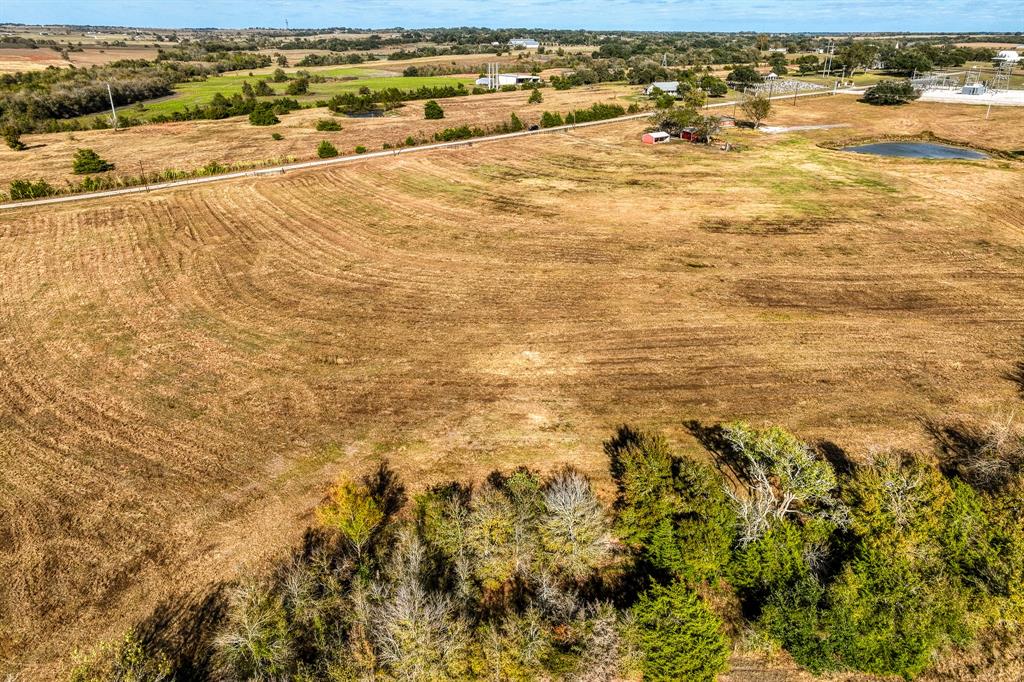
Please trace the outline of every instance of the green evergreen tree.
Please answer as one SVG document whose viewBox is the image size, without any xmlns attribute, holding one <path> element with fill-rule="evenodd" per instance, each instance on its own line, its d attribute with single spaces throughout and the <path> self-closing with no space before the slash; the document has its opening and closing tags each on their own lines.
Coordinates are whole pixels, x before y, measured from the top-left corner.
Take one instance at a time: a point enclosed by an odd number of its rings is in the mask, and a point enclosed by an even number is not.
<svg viewBox="0 0 1024 682">
<path fill-rule="evenodd" d="M 338 150 L 333 144 L 326 140 L 322 140 L 317 147 L 317 154 L 319 158 L 330 158 L 338 156 Z"/>
<path fill-rule="evenodd" d="M 682 680 L 690 682 L 714 682 L 718 673 L 724 671 L 729 653 L 728 641 L 722 630 L 722 623 L 684 583 L 678 581 L 667 587 L 655 584 L 644 594 L 633 608 L 633 632 L 637 645 L 643 656 L 642 665 L 645 680 L 652 682 L 676 682 Z"/>
<path fill-rule="evenodd" d="M 436 120 L 445 118 L 443 110 L 437 102 L 433 100 L 428 100 L 424 106 L 424 117 L 428 120 Z"/>
<path fill-rule="evenodd" d="M 78 149 L 74 155 L 73 164 L 73 172 L 76 174 L 88 174 L 104 172 L 114 169 L 114 164 L 108 162 L 103 159 L 92 149 Z"/>
</svg>

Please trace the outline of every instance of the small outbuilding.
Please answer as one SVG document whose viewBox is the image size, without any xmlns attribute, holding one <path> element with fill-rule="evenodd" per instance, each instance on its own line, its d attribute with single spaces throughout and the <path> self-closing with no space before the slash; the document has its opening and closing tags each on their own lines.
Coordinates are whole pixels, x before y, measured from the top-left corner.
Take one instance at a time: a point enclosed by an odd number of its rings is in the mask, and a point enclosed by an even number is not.
<svg viewBox="0 0 1024 682">
<path fill-rule="evenodd" d="M 656 144 L 665 143 L 670 141 L 670 136 L 667 132 L 661 131 L 655 131 L 643 134 L 642 141 L 645 144 Z"/>
<path fill-rule="evenodd" d="M 723 116 L 719 118 L 719 126 L 722 128 L 736 128 L 736 119 L 731 116 Z"/>
<path fill-rule="evenodd" d="M 765 81 L 766 80 L 774 80 L 780 78 L 777 74 L 773 72 L 769 72 L 768 74 L 764 76 Z"/>
<path fill-rule="evenodd" d="M 680 138 L 684 140 L 691 141 L 695 141 L 697 137 L 697 127 L 684 127 L 680 132 Z"/>
<path fill-rule="evenodd" d="M 974 83 L 972 84 L 964 85 L 961 90 L 961 94 L 968 95 L 981 95 L 986 93 L 987 89 L 985 85 L 981 83 Z"/>
</svg>

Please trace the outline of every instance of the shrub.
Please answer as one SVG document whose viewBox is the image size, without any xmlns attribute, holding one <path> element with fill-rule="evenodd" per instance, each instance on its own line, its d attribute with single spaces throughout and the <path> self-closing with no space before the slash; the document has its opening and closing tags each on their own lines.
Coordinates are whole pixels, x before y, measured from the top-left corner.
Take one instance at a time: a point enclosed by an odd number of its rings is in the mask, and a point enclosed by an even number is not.
<svg viewBox="0 0 1024 682">
<path fill-rule="evenodd" d="M 367 148 L 365 146 L 359 145 L 360 146 L 356 146 L 355 151 L 356 154 L 362 154 L 367 152 Z"/>
<path fill-rule="evenodd" d="M 309 80 L 307 77 L 301 77 L 290 81 L 286 89 L 286 94 L 292 96 L 305 94 L 308 92 Z"/>
<path fill-rule="evenodd" d="M 289 78 L 285 71 L 281 68 L 276 68 L 273 73 L 271 77 L 271 81 L 278 83 L 285 82 L 289 80 Z"/>
<path fill-rule="evenodd" d="M 406 146 L 416 146 L 417 144 L 417 140 L 411 136 L 408 136 L 405 141 L 404 144 Z"/>
<path fill-rule="evenodd" d="M 444 114 L 443 110 L 437 102 L 433 100 L 428 100 L 424 106 L 424 118 L 430 120 L 444 119 Z"/>
<path fill-rule="evenodd" d="M 335 131 L 342 131 L 342 126 L 337 121 L 327 118 L 329 119 L 320 119 L 316 122 L 315 129 L 322 132 Z"/>
<path fill-rule="evenodd" d="M 20 139 L 21 133 L 19 128 L 13 125 L 5 125 L 2 129 L 2 135 L 4 140 L 10 149 L 17 151 L 25 150 L 26 146 Z"/>
<path fill-rule="evenodd" d="M 280 120 L 274 112 L 270 103 L 260 103 L 249 115 L 249 120 L 252 125 L 257 126 L 268 126 L 280 123 Z"/>
<path fill-rule="evenodd" d="M 256 85 L 254 88 L 254 96 L 273 96 L 277 93 L 271 88 L 266 80 L 258 80 Z"/>
<path fill-rule="evenodd" d="M 563 125 L 563 120 L 560 114 L 556 112 L 550 112 L 544 111 L 541 117 L 540 126 L 543 128 L 557 127 Z"/>
<path fill-rule="evenodd" d="M 129 680 L 143 682 L 169 682 L 172 678 L 172 664 L 163 653 L 155 654 L 148 652 L 135 632 L 128 632 L 121 641 L 105 643 L 85 654 L 76 654 L 75 664 L 70 674 L 70 682 L 107 682 L 111 680 Z"/>
<path fill-rule="evenodd" d="M 10 183 L 9 196 L 11 200 L 17 200 L 39 198 L 51 196 L 57 193 L 56 189 L 44 180 L 41 179 L 35 182 L 24 180 L 15 180 Z"/>
<path fill-rule="evenodd" d="M 863 98 L 864 102 L 875 105 L 901 105 L 909 103 L 919 98 L 920 94 L 915 89 L 909 80 L 884 80 L 867 90 Z"/>
<path fill-rule="evenodd" d="M 665 93 L 658 95 L 655 101 L 655 107 L 659 109 L 668 109 L 673 107 L 675 103 L 675 97 L 670 94 Z"/>
<path fill-rule="evenodd" d="M 322 140 L 317 147 L 317 154 L 319 158 L 329 158 L 338 156 L 339 152 L 335 146 L 327 140 Z"/>
<path fill-rule="evenodd" d="M 273 140 L 278 141 L 282 140 L 284 136 L 280 133 L 276 132 L 273 132 L 271 136 Z"/>
<path fill-rule="evenodd" d="M 642 664 L 644 679 L 652 682 L 686 680 L 692 682 L 714 682 L 718 673 L 724 671 L 728 656 L 728 642 L 722 631 L 722 623 L 683 582 L 674 582 L 668 588 L 655 584 L 641 596 L 639 601 L 633 608 L 635 639 L 643 657 Z"/>
<path fill-rule="evenodd" d="M 534 104 L 543 102 L 543 95 L 539 89 L 533 89 L 529 98 L 528 99 L 528 104 Z"/>
<path fill-rule="evenodd" d="M 108 162 L 103 159 L 92 149 L 78 149 L 75 153 L 72 166 L 74 174 L 88 174 L 104 172 L 114 169 L 114 164 Z"/>
</svg>

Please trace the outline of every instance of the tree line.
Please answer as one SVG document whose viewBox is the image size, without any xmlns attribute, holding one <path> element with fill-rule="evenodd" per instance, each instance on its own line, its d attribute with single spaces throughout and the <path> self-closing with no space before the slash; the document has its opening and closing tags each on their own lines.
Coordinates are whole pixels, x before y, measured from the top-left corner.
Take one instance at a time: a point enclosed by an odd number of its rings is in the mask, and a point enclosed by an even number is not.
<svg viewBox="0 0 1024 682">
<path fill-rule="evenodd" d="M 385 465 L 360 480 L 342 479 L 324 498 L 300 547 L 266 575 L 246 577 L 233 589 L 218 625 L 190 663 L 221 679 L 536 680 L 607 680 L 637 674 L 648 680 L 715 680 L 738 640 L 782 647 L 802 666 L 814 672 L 855 671 L 912 678 L 928 668 L 939 652 L 962 646 L 1001 623 L 1020 623 L 1024 599 L 1024 431 L 1007 423 L 950 422 L 928 426 L 935 445 L 933 452 L 889 451 L 854 460 L 831 443 L 808 444 L 780 427 L 758 428 L 742 421 L 710 426 L 692 422 L 686 426 L 708 451 L 700 458 L 683 455 L 659 434 L 623 426 L 603 445 L 615 491 L 608 505 L 586 475 L 567 467 L 544 476 L 524 468 L 492 474 L 480 485 L 452 481 L 410 497 L 396 474 Z M 131 679 L 166 679 L 181 662 L 129 638 L 82 661 L 75 680 L 95 679 L 96 672 L 139 673 Z"/>
</svg>

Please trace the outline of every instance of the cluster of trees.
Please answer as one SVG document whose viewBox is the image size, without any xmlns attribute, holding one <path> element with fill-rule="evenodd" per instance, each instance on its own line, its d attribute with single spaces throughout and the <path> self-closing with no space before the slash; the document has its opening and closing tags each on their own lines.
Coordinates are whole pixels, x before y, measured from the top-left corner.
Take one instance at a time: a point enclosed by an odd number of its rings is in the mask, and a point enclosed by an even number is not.
<svg viewBox="0 0 1024 682">
<path fill-rule="evenodd" d="M 668 68 L 652 62 L 647 62 L 629 68 L 628 79 L 631 84 L 647 84 L 657 81 L 679 81 L 679 91 L 682 95 L 691 90 L 702 90 L 710 96 L 716 97 L 725 95 L 728 89 L 726 82 L 709 73 L 696 72 L 690 69 L 676 69 Z"/>
<path fill-rule="evenodd" d="M 919 98 L 921 94 L 915 90 L 910 80 L 883 80 L 866 91 L 862 101 L 877 105 L 900 105 L 909 103 Z"/>
<path fill-rule="evenodd" d="M 563 125 L 569 125 L 609 119 L 625 115 L 627 111 L 621 105 L 602 103 L 595 103 L 590 108 L 570 111 L 564 115 L 557 112 L 543 112 L 540 122 L 540 127 L 545 128 Z"/>
<path fill-rule="evenodd" d="M 171 49 L 160 48 L 156 61 L 207 62 L 217 63 L 219 71 L 228 71 L 247 70 L 263 68 L 271 65 L 272 61 L 271 56 L 262 54 L 211 49 L 210 44 L 192 43 L 187 45 Z"/>
<path fill-rule="evenodd" d="M 106 86 L 110 84 L 115 105 L 121 106 L 171 94 L 175 83 L 204 79 L 236 66 L 225 62 L 206 64 L 171 62 L 153 62 L 145 60 L 122 60 L 106 65 L 87 68 L 49 69 L 39 71 L 0 75 L 0 121 L 23 132 L 51 132 L 87 128 L 75 118 L 90 114 L 109 111 L 110 102 Z"/>
<path fill-rule="evenodd" d="M 641 673 L 646 680 L 710 682 L 726 668 L 731 640 L 750 632 L 785 648 L 799 664 L 815 672 L 850 670 L 911 678 L 924 671 L 943 648 L 966 644 L 994 623 L 1020 622 L 1024 611 L 1024 434 L 1010 424 L 992 427 L 955 423 L 934 427 L 938 466 L 921 455 L 892 451 L 855 465 L 835 446 L 812 447 L 781 428 L 735 422 L 708 428 L 693 422 L 688 427 L 713 455 L 713 464 L 678 454 L 662 436 L 622 426 L 604 446 L 616 492 L 610 509 L 603 504 L 586 476 L 568 467 L 545 477 L 525 469 L 493 474 L 479 487 L 453 482 L 430 489 L 408 502 L 400 481 L 385 465 L 361 481 L 341 480 L 315 512 L 317 521 L 296 554 L 263 579 L 247 579 L 233 592 L 211 661 L 221 679 L 536 680 L 605 680 Z M 125 646 L 135 666 L 164 670 L 161 661 Z M 117 650 L 102 665 L 125 665 Z"/>
<path fill-rule="evenodd" d="M 306 54 L 296 65 L 301 67 L 337 65 L 346 64 L 360 64 L 367 60 L 362 54 L 354 52 L 343 54 Z"/>
<path fill-rule="evenodd" d="M 291 97 L 278 97 L 272 101 L 258 100 L 256 96 L 256 88 L 244 94 L 236 93 L 229 98 L 220 93 L 215 93 L 207 105 L 186 106 L 180 111 L 154 116 L 149 120 L 155 123 L 171 121 L 204 120 L 217 120 L 235 116 L 247 115 L 252 120 L 255 114 L 253 122 L 270 120 L 270 116 L 282 115 L 294 110 L 301 109 L 303 105 Z"/>
<path fill-rule="evenodd" d="M 439 142 L 447 142 L 474 138 L 478 137 L 523 131 L 527 127 L 516 114 L 512 113 L 509 119 L 497 125 L 492 125 L 485 128 L 477 126 L 471 126 L 465 125 L 447 128 L 435 133 L 433 139 Z M 415 141 L 410 138 L 406 140 L 406 146 L 411 146 L 410 141 L 415 145 Z"/>
<path fill-rule="evenodd" d="M 365 113 L 382 109 L 387 110 L 400 106 L 402 102 L 423 99 L 428 100 L 462 96 L 466 96 L 470 94 L 463 84 L 459 83 L 455 86 L 446 85 L 440 86 L 423 86 L 414 90 L 402 90 L 395 88 L 372 91 L 368 88 L 363 88 L 357 93 L 344 93 L 336 95 L 326 102 L 326 106 L 335 113 L 352 114 Z"/>
</svg>

